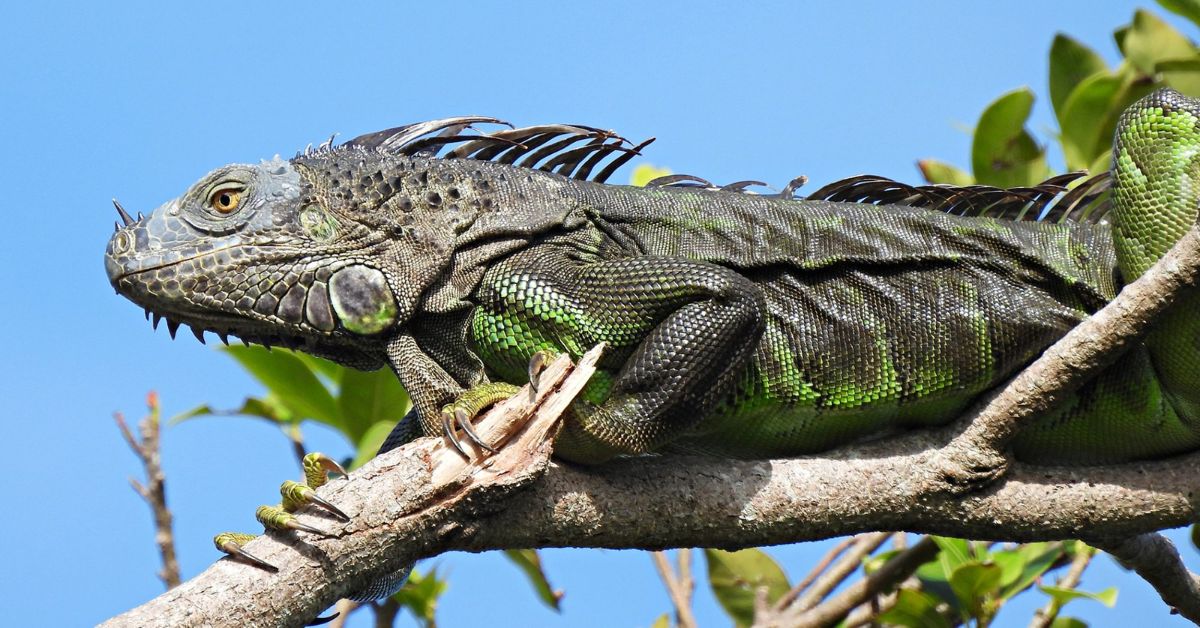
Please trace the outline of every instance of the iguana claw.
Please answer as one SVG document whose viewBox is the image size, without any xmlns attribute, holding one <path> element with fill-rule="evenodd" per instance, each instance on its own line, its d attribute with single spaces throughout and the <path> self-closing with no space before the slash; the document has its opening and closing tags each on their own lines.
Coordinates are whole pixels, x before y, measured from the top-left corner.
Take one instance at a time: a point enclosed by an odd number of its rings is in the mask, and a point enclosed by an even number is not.
<svg viewBox="0 0 1200 628">
<path fill-rule="evenodd" d="M 540 376 L 545 369 L 557 356 L 554 352 L 547 350 L 539 350 L 532 355 L 528 364 L 528 377 L 531 387 L 535 392 L 538 391 Z"/>
<path fill-rule="evenodd" d="M 459 408 L 454 411 L 455 422 L 461 428 L 469 440 L 477 446 L 489 453 L 496 453 L 496 449 L 485 443 L 479 435 L 474 430 L 471 423 L 471 419 L 466 410 Z"/>
<path fill-rule="evenodd" d="M 233 557 L 238 558 L 248 563 L 273 573 L 278 572 L 278 568 L 271 564 L 247 552 L 242 548 L 243 544 L 255 538 L 255 535 L 227 532 L 214 536 L 214 545 L 221 551 Z"/>
<path fill-rule="evenodd" d="M 478 385 L 462 393 L 456 401 L 443 407 L 441 413 L 443 437 L 447 444 L 466 460 L 470 461 L 471 457 L 458 440 L 458 429 L 461 428 L 467 440 L 480 449 L 490 454 L 498 450 L 487 444 L 474 430 L 471 424 L 472 419 L 489 406 L 512 396 L 519 389 L 513 385 L 501 382 Z"/>
<path fill-rule="evenodd" d="M 455 418 L 453 413 L 444 409 L 441 413 L 443 436 L 443 440 L 462 457 L 468 461 L 472 458 L 463 448 L 459 443 L 456 437 L 456 431 L 453 423 Z"/>
</svg>

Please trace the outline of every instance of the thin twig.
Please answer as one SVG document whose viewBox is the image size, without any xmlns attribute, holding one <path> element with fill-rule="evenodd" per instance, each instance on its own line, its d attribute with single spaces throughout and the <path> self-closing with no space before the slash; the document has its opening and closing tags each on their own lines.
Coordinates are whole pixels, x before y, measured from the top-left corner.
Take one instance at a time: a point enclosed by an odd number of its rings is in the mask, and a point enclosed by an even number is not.
<svg viewBox="0 0 1200 628">
<path fill-rule="evenodd" d="M 157 394 L 152 391 L 145 397 L 149 413 L 138 425 L 141 438 L 140 443 L 126 423 L 121 412 L 114 413 L 114 418 L 123 437 L 133 452 L 141 461 L 146 474 L 146 485 L 130 477 L 132 487 L 152 509 L 156 529 L 155 540 L 161 557 L 162 567 L 158 575 L 169 590 L 179 584 L 181 580 L 173 536 L 173 518 L 166 502 L 165 475 L 161 467 L 160 448 L 160 408 Z"/>
<path fill-rule="evenodd" d="M 1089 564 L 1095 553 L 1095 549 L 1084 544 L 1080 545 L 1066 573 L 1057 581 L 1056 586 L 1065 589 L 1074 589 L 1079 583 L 1083 573 Z M 1044 607 L 1035 612 L 1034 616 L 1029 624 L 1030 628 L 1049 628 L 1057 616 L 1061 608 L 1061 604 L 1057 598 L 1052 597 Z"/>
<path fill-rule="evenodd" d="M 877 596 L 867 603 L 861 605 L 855 609 L 848 615 L 843 623 L 843 628 L 856 628 L 860 626 L 875 623 L 878 616 L 894 607 L 900 597 L 898 591 L 883 595 Z"/>
<path fill-rule="evenodd" d="M 691 583 L 676 575 L 670 564 L 666 551 L 652 551 L 651 555 L 654 565 L 665 585 L 675 610 L 677 626 L 681 628 L 696 628 L 697 624 L 691 609 Z M 684 560 L 681 556 L 681 573 L 683 569 Z"/>
<path fill-rule="evenodd" d="M 847 549 L 859 540 L 862 535 L 857 535 L 842 540 L 827 552 L 822 558 L 810 571 L 806 576 L 784 595 L 779 598 L 774 606 L 774 611 L 778 612 L 782 611 L 792 604 L 805 589 L 812 584 L 821 573 L 825 571 L 833 561 Z"/>
<path fill-rule="evenodd" d="M 794 604 L 790 605 L 789 609 L 807 610 L 814 607 L 847 578 L 862 565 L 863 560 L 881 546 L 890 536 L 891 532 L 877 532 L 860 535 L 856 537 L 853 546 L 848 550 L 821 576 L 816 580 L 806 592 L 800 596 Z"/>
</svg>

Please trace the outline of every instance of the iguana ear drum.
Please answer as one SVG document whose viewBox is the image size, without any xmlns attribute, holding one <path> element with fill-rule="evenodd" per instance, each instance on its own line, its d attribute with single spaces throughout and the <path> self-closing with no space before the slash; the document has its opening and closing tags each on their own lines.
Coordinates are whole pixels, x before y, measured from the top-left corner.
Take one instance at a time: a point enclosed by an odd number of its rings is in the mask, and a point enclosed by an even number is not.
<svg viewBox="0 0 1200 628">
<path fill-rule="evenodd" d="M 343 327 L 351 332 L 364 335 L 379 333 L 393 324 L 397 320 L 398 310 L 395 298 L 387 283 L 385 276 L 380 270 L 362 265 L 354 265 L 336 271 L 329 279 L 329 295 L 331 304 Z"/>
</svg>

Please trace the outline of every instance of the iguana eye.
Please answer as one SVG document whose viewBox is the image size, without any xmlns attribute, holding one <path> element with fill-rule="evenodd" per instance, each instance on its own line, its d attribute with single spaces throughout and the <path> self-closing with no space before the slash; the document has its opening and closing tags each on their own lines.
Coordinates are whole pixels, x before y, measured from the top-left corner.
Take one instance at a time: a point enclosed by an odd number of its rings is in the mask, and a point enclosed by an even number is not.
<svg viewBox="0 0 1200 628">
<path fill-rule="evenodd" d="M 227 214 L 232 212 L 237 209 L 240 203 L 242 188 L 221 188 L 214 191 L 210 196 L 208 200 L 209 204 L 213 209 L 222 214 Z"/>
</svg>

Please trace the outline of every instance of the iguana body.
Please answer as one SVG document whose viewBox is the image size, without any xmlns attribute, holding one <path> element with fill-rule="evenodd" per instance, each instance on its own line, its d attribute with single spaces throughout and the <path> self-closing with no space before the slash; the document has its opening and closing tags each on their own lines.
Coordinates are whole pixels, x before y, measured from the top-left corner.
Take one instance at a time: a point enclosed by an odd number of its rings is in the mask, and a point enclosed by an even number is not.
<svg viewBox="0 0 1200 628">
<path fill-rule="evenodd" d="M 546 126 L 473 136 L 460 133 L 475 117 L 402 127 L 282 160 L 217 169 L 178 199 L 135 221 L 126 214 L 106 253 L 106 268 L 118 291 L 169 323 L 266 344 L 284 344 L 360 368 L 392 367 L 414 400 L 414 411 L 395 429 L 384 449 L 421 435 L 469 429 L 469 414 L 511 390 L 528 377 L 530 359 L 544 351 L 580 354 L 603 340 L 610 348 L 556 443 L 556 455 L 585 463 L 654 451 L 697 451 L 726 456 L 765 457 L 813 453 L 886 431 L 945 423 L 1024 365 L 1154 263 L 1196 220 L 1200 183 L 1200 102 L 1163 89 L 1129 108 L 1117 128 L 1110 213 L 1093 197 L 1103 188 L 1093 179 L 1051 204 L 1062 179 L 1038 188 L 1011 191 L 905 186 L 869 176 L 832 184 L 806 200 L 757 196 L 730 189 L 661 186 L 644 189 L 601 184 L 634 151 L 613 135 L 584 127 Z M 1022 430 L 1014 446 L 1019 459 L 1054 464 L 1098 464 L 1159 457 L 1200 448 L 1200 319 L 1194 316 L 1200 296 L 1187 294 L 1150 335 L 1051 414 Z M 283 505 L 258 510 L 266 526 L 305 529 L 289 512 L 312 502 L 345 517 L 303 485 L 288 484 Z M 307 487 L 318 486 L 335 463 L 310 455 Z M 215 540 L 222 550 L 242 555 L 246 535 L 222 534 Z M 372 583 L 363 597 L 385 595 L 403 580 L 401 576 Z M 1044 210 L 1057 220 L 1011 220 Z M 592 182 L 588 174 L 616 155 Z"/>
<path fill-rule="evenodd" d="M 429 134 L 449 124 L 401 127 L 280 161 L 218 169 L 180 198 L 117 231 L 105 260 L 117 290 L 170 321 L 254 341 L 282 343 L 366 369 L 390 363 L 415 400 L 414 414 L 396 437 L 439 432 L 439 408 L 487 380 L 521 383 L 535 351 L 565 351 L 577 356 L 600 340 L 611 347 L 555 448 L 558 455 L 585 463 L 668 448 L 742 457 L 766 457 L 817 452 L 886 430 L 944 423 L 1033 358 L 1151 265 L 1195 219 L 1194 154 L 1199 146 L 1195 101 L 1164 90 L 1131 107 L 1118 131 L 1112 222 L 1015 220 L 961 216 L 897 205 L 771 198 L 732 191 L 666 186 L 643 188 L 606 185 L 502 162 L 533 157 L 537 147 L 575 175 L 606 154 L 629 151 L 613 136 L 578 127 L 536 127 L 475 137 L 453 159 L 426 155 L 450 140 Z M 1036 462 L 1092 464 L 1163 456 L 1200 447 L 1197 324 L 1186 303 L 1169 323 L 1017 440 L 1018 456 Z M 563 136 L 593 140 L 575 152 L 554 142 Z M 1011 198 L 990 208 L 991 214 L 1011 214 Z M 956 208 L 976 207 L 979 199 L 964 193 Z M 851 195 L 851 185 L 821 196 Z"/>
</svg>

